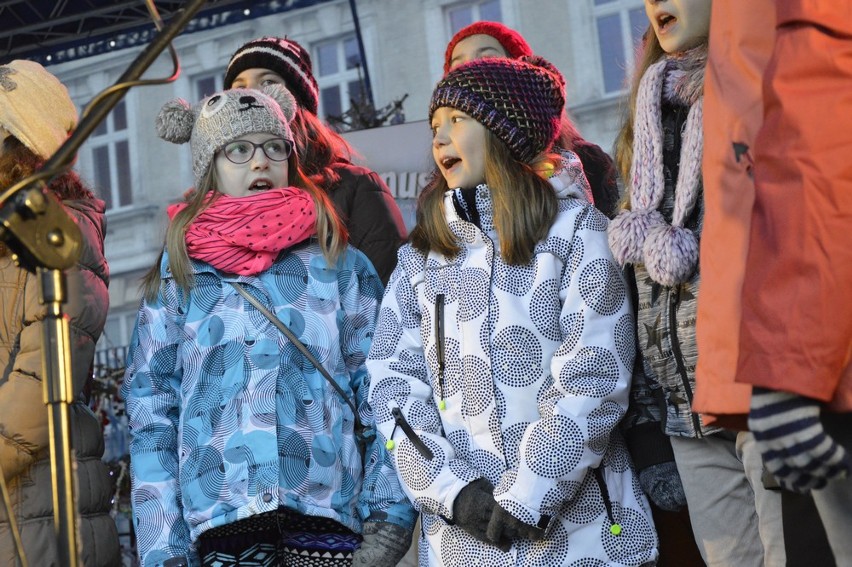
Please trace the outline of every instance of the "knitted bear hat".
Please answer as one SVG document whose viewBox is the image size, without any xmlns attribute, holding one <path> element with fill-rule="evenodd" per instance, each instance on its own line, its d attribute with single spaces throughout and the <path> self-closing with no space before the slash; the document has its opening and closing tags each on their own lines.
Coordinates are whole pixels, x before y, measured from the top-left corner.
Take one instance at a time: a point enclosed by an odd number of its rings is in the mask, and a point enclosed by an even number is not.
<svg viewBox="0 0 852 567">
<path fill-rule="evenodd" d="M 66 140 L 77 124 L 77 110 L 68 93 L 67 89 L 57 78 L 38 63 L 25 60 L 16 60 L 0 67 L 0 125 L 38 156 L 43 159 L 49 159 Z"/>
<path fill-rule="evenodd" d="M 518 59 L 488 58 L 470 61 L 455 68 L 439 81 L 432 95 L 429 110 L 429 122 L 439 107 L 451 107 L 466 113 L 489 129 L 506 144 L 514 157 L 523 162 L 529 162 L 538 155 L 550 148 L 559 131 L 560 119 L 565 103 L 565 82 L 558 70 L 546 60 L 535 55 Z"/>
<path fill-rule="evenodd" d="M 229 143 L 245 135 L 255 133 L 267 133 L 293 141 L 290 125 L 296 110 L 296 104 L 293 96 L 283 85 L 275 84 L 264 87 L 262 91 L 246 89 L 234 89 L 212 94 L 193 107 L 183 99 L 174 99 L 163 106 L 156 119 L 157 134 L 163 139 L 178 144 L 190 142 L 196 188 L 200 185 L 216 153 Z"/>
<path fill-rule="evenodd" d="M 229 89 L 238 75 L 248 69 L 261 68 L 271 70 L 282 77 L 286 86 L 295 97 L 299 105 L 313 114 L 317 114 L 319 102 L 319 88 L 312 71 L 312 63 L 309 53 L 295 41 L 285 38 L 267 36 L 250 41 L 238 48 L 229 61 L 224 80 L 224 88 Z"/>
<path fill-rule="evenodd" d="M 487 21 L 479 21 L 464 27 L 455 34 L 448 44 L 445 54 L 444 71 L 445 75 L 449 72 L 454 48 L 461 41 L 473 35 L 487 35 L 497 40 L 510 58 L 516 59 L 521 57 L 533 55 L 533 51 L 524 38 L 517 32 L 499 22 Z"/>
</svg>

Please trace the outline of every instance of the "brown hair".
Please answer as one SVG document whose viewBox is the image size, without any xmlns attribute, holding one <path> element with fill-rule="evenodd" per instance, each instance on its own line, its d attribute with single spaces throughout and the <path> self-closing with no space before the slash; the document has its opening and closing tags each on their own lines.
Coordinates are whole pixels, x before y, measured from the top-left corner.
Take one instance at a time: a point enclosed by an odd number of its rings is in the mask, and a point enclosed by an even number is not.
<svg viewBox="0 0 852 567">
<path fill-rule="evenodd" d="M 45 161 L 12 135 L 3 140 L 3 149 L 0 158 L 0 187 L 8 188 L 39 170 L 43 167 Z M 95 198 L 94 194 L 83 184 L 78 174 L 71 169 L 53 178 L 48 184 L 48 188 L 61 200 L 90 200 Z"/>
<path fill-rule="evenodd" d="M 297 153 L 304 172 L 314 183 L 327 190 L 333 185 L 339 181 L 339 175 L 331 168 L 337 163 L 350 163 L 355 152 L 345 139 L 317 116 L 302 107 L 298 106 L 293 120 L 290 125 L 292 130 Z"/>
<path fill-rule="evenodd" d="M 641 80 L 648 68 L 657 61 L 665 54 L 650 23 L 643 36 L 641 44 L 636 57 L 637 61 L 633 75 L 621 128 L 615 142 L 615 162 L 625 187 L 629 187 L 630 173 L 633 157 L 634 125 L 638 93 Z M 620 208 L 625 209 L 630 209 L 629 190 L 624 190 L 624 196 Z"/>
<path fill-rule="evenodd" d="M 178 285 L 187 293 L 194 284 L 191 263 L 188 255 L 185 238 L 187 229 L 196 218 L 223 194 L 218 191 L 215 169 L 211 164 L 199 187 L 183 196 L 188 206 L 176 214 L 169 224 L 166 233 L 164 250 L 169 251 L 169 268 L 172 276 Z M 305 190 L 313 199 L 317 214 L 315 224 L 318 241 L 323 254 L 329 264 L 335 264 L 347 246 L 348 234 L 329 197 L 313 182 L 307 176 L 299 166 L 299 156 L 294 152 L 288 160 L 288 177 L 290 186 Z M 161 254 L 159 259 L 143 278 L 142 287 L 146 299 L 152 301 L 156 299 L 161 281 L 160 272 Z M 207 197 L 210 192 L 214 193 L 211 199 Z"/>
<path fill-rule="evenodd" d="M 546 153 L 536 158 L 529 165 L 514 158 L 506 145 L 490 131 L 486 129 L 485 148 L 485 181 L 491 191 L 494 224 L 500 244 L 501 256 L 505 263 L 519 265 L 526 264 L 531 260 L 535 245 L 544 238 L 554 221 L 557 211 L 557 199 L 550 183 L 538 173 L 538 168 L 547 163 L 555 167 L 558 163 L 558 156 Z M 432 180 L 420 195 L 417 211 L 417 223 L 410 236 L 413 247 L 426 255 L 431 249 L 450 258 L 460 252 L 460 246 L 455 236 L 450 230 L 444 215 L 444 195 L 449 188 L 445 179 L 435 170 Z"/>
</svg>

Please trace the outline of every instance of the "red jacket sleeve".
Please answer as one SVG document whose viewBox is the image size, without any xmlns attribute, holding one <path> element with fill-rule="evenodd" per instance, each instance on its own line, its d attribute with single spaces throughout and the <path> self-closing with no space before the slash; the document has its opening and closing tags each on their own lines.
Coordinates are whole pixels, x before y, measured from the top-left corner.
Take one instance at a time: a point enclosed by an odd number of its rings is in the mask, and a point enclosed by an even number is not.
<svg viewBox="0 0 852 567">
<path fill-rule="evenodd" d="M 852 379 L 849 369 L 852 338 L 852 159 L 852 32 L 852 0 L 787 0 L 777 3 L 778 26 L 774 51 L 764 77 L 764 123 L 755 142 L 755 172 L 756 196 L 742 298 L 743 307 L 737 380 L 830 402 L 835 410 L 852 411 Z"/>
</svg>

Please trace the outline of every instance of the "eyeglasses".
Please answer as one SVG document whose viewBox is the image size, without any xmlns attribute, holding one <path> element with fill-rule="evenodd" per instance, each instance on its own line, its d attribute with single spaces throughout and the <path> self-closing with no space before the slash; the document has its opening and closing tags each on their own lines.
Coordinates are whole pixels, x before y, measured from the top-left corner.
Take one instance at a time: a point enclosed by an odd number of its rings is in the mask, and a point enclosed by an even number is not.
<svg viewBox="0 0 852 567">
<path fill-rule="evenodd" d="M 293 145 L 292 141 L 282 138 L 272 138 L 260 144 L 257 144 L 247 140 L 237 140 L 229 143 L 223 149 L 224 156 L 231 162 L 235 164 L 244 164 L 253 159 L 257 148 L 261 148 L 263 152 L 269 160 L 279 162 L 287 160 L 293 152 Z"/>
</svg>

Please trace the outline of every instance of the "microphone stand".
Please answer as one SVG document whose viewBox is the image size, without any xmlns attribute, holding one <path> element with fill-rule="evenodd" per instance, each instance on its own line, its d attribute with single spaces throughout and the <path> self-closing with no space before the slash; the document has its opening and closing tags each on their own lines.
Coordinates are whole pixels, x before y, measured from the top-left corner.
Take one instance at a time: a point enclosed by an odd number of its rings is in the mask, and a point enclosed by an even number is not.
<svg viewBox="0 0 852 567">
<path fill-rule="evenodd" d="M 80 254 L 82 236 L 78 226 L 61 205 L 58 198 L 47 189 L 47 183 L 71 164 L 78 149 L 123 96 L 129 86 L 151 83 L 137 80 L 188 23 L 207 0 L 191 0 L 169 23 L 139 55 L 114 85 L 93 102 L 73 133 L 37 173 L 6 190 L 0 196 L 0 238 L 12 250 L 14 259 L 19 266 L 39 276 L 41 303 L 47 306 L 42 357 L 44 401 L 49 408 L 48 419 L 50 434 L 54 520 L 57 539 L 59 566 L 77 567 L 79 559 L 77 544 L 74 457 L 71 444 L 69 415 L 74 396 L 72 380 L 70 335 L 68 318 L 62 311 L 62 305 L 66 300 L 65 270 L 75 266 Z M 171 81 L 179 75 L 179 64 L 172 48 L 176 69 Z M 146 0 L 150 10 L 156 11 L 151 0 Z"/>
</svg>

